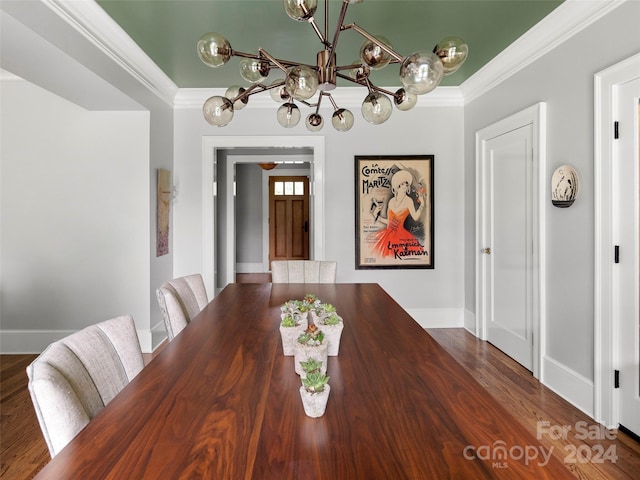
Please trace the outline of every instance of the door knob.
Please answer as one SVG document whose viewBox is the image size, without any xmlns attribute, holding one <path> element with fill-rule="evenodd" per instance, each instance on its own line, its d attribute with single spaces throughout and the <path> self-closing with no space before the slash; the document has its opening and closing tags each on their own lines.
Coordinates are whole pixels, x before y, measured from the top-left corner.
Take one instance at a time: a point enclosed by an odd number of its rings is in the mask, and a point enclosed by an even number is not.
<svg viewBox="0 0 640 480">
<path fill-rule="evenodd" d="M 489 247 L 487 247 L 483 249 L 483 253 L 487 254 L 491 254 L 491 248 Z"/>
</svg>

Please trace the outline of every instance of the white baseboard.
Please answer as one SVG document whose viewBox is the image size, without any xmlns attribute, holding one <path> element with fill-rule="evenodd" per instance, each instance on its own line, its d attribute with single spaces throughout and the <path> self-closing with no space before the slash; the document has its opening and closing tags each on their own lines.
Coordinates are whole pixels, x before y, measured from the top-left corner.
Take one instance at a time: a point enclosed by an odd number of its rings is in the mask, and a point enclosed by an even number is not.
<svg viewBox="0 0 640 480">
<path fill-rule="evenodd" d="M 39 354 L 47 348 L 50 344 L 74 333 L 74 330 L 0 330 L 0 354 Z M 155 348 L 166 338 L 166 334 L 164 325 L 161 321 L 150 330 L 137 330 L 137 332 L 141 347 L 143 353 L 152 353 Z"/>
<path fill-rule="evenodd" d="M 464 326 L 464 314 L 463 309 L 405 309 L 423 328 L 460 328 Z"/>
<path fill-rule="evenodd" d="M 547 356 L 543 357 L 543 373 L 541 379 L 541 383 L 552 390 L 577 408 L 593 418 L 594 406 L 594 386 L 592 381 L 553 359 Z"/>
<path fill-rule="evenodd" d="M 476 318 L 475 313 L 465 309 L 464 312 L 464 328 L 475 336 L 478 335 L 476 323 Z"/>
</svg>

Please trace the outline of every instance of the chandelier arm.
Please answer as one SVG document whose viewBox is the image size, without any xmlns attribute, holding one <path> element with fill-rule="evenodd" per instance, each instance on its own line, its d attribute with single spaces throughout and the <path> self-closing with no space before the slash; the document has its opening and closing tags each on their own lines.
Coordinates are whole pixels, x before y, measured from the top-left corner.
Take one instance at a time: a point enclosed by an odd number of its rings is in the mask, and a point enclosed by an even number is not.
<svg viewBox="0 0 640 480">
<path fill-rule="evenodd" d="M 373 89 L 372 83 L 370 81 L 368 77 L 364 79 L 366 86 L 369 92 L 369 94 L 373 93 L 374 90 Z"/>
<path fill-rule="evenodd" d="M 397 62 L 401 62 L 405 59 L 403 57 L 383 43 L 379 41 L 376 37 L 372 35 L 354 23 L 342 26 L 342 30 L 352 29 L 364 37 L 373 42 L 383 50 L 396 59 Z"/>
<path fill-rule="evenodd" d="M 308 22 L 313 28 L 316 34 L 320 40 L 325 46 L 327 45 L 327 41 L 325 36 L 323 35 L 315 21 L 314 17 L 312 17 L 307 20 Z"/>
<path fill-rule="evenodd" d="M 241 101 L 253 94 L 260 93 L 276 86 L 267 86 L 261 83 L 254 83 L 242 92 L 238 94 L 235 98 L 232 99 L 232 104 L 239 100 Z M 258 87 L 260 90 L 254 92 Z"/>
<path fill-rule="evenodd" d="M 343 25 L 346 14 L 349 4 L 349 0 L 344 0 L 342 5 L 340 14 L 338 20 L 335 33 L 334 32 L 334 37 L 330 47 L 330 52 L 328 58 L 332 58 L 335 53 L 339 36 L 341 32 L 344 28 Z M 328 5 L 328 0 L 325 4 Z"/>
<path fill-rule="evenodd" d="M 253 55 L 249 58 L 254 58 L 260 60 L 267 60 L 274 66 L 286 73 L 287 71 L 287 67 L 296 66 L 307 66 L 312 69 L 316 70 L 317 66 L 292 61 L 288 60 L 277 59 L 264 50 L 260 48 L 258 50 L 260 54 L 264 56 L 264 58 L 262 57 Z"/>
<path fill-rule="evenodd" d="M 317 115 L 319 112 L 320 107 L 321 105 L 322 99 L 324 95 L 329 95 L 330 97 L 330 94 L 322 92 L 321 92 L 318 99 L 316 106 L 315 114 Z"/>
<path fill-rule="evenodd" d="M 258 60 L 264 60 L 264 58 L 263 58 L 258 55 L 254 53 L 249 53 L 232 50 L 230 55 L 243 58 L 248 58 Z"/>
<path fill-rule="evenodd" d="M 343 79 L 361 86 L 367 86 L 367 85 L 364 80 L 366 80 L 363 78 L 362 80 L 358 80 L 350 77 L 346 75 L 336 72 L 336 76 Z"/>
<path fill-rule="evenodd" d="M 329 0 L 325 0 L 325 6 L 324 25 L 324 29 L 325 47 L 328 47 L 327 41 L 329 33 Z"/>
<path fill-rule="evenodd" d="M 261 55 L 264 55 L 267 59 L 281 70 L 286 73 L 287 72 L 287 68 L 284 63 L 280 61 L 261 48 L 259 48 L 258 51 Z"/>
<path fill-rule="evenodd" d="M 395 92 L 392 92 L 388 90 L 376 86 L 370 82 L 369 81 L 369 86 L 372 90 L 389 95 L 389 96 L 394 97 L 396 96 Z"/>
<path fill-rule="evenodd" d="M 338 110 L 339 108 L 334 99 L 332 95 L 331 94 L 327 94 L 328 97 L 329 95 L 329 99 L 334 109 L 334 110 Z"/>
<path fill-rule="evenodd" d="M 275 81 L 270 85 L 269 86 L 265 86 L 265 89 L 263 90 L 270 90 L 276 88 L 278 88 L 286 84 L 284 78 L 283 80 Z"/>
<path fill-rule="evenodd" d="M 337 66 L 335 68 L 336 71 L 349 70 L 361 67 L 363 65 L 360 63 L 358 64 L 353 64 L 349 65 Z"/>
</svg>

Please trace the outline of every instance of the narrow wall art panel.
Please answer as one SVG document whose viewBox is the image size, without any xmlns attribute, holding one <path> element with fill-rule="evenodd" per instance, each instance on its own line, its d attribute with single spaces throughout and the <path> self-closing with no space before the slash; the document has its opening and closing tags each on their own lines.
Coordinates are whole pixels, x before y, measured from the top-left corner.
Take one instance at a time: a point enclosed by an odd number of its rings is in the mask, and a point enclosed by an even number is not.
<svg viewBox="0 0 640 480">
<path fill-rule="evenodd" d="M 157 182 L 157 235 L 156 256 L 159 257 L 169 253 L 169 221 L 171 194 L 170 170 L 158 169 Z"/>
</svg>

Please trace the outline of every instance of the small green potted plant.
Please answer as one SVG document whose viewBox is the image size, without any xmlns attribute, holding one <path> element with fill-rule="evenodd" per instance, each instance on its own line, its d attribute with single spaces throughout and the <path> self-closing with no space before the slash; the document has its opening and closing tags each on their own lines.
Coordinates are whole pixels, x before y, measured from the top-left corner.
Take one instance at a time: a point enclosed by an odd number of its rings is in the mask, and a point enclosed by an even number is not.
<svg viewBox="0 0 640 480">
<path fill-rule="evenodd" d="M 308 315 L 309 307 L 310 306 L 301 300 L 290 300 L 281 305 L 282 319 L 286 315 L 291 315 L 300 317 L 302 320 L 306 320 Z"/>
<path fill-rule="evenodd" d="M 302 380 L 302 385 L 300 388 L 300 393 L 304 409 L 306 415 L 313 418 L 321 417 L 325 412 L 328 398 L 330 391 L 330 386 L 328 383 L 330 377 L 320 372 L 310 372 Z"/>
<path fill-rule="evenodd" d="M 328 356 L 337 356 L 339 352 L 340 341 L 342 332 L 344 326 L 342 318 L 337 314 L 336 309 L 332 304 L 318 302 L 311 317 L 312 321 L 322 329 L 326 336 L 328 347 Z"/>
<path fill-rule="evenodd" d="M 281 335 L 283 350 L 283 354 L 286 356 L 294 356 L 294 344 L 299 335 L 306 329 L 306 320 L 301 317 L 297 312 L 289 312 L 283 313 L 281 317 L 281 321 L 279 329 Z"/>
<path fill-rule="evenodd" d="M 301 375 L 301 378 L 305 378 L 308 375 L 312 373 L 326 373 L 326 367 L 322 362 L 317 360 L 313 358 L 310 358 L 305 361 L 300 362 L 300 365 L 303 372 Z"/>
<path fill-rule="evenodd" d="M 327 362 L 327 344 L 324 333 L 320 330 L 314 324 L 310 323 L 305 331 L 298 336 L 294 344 L 295 371 L 301 376 L 304 372 L 299 362 L 306 361 L 310 359 L 314 359 L 326 366 Z"/>
</svg>

